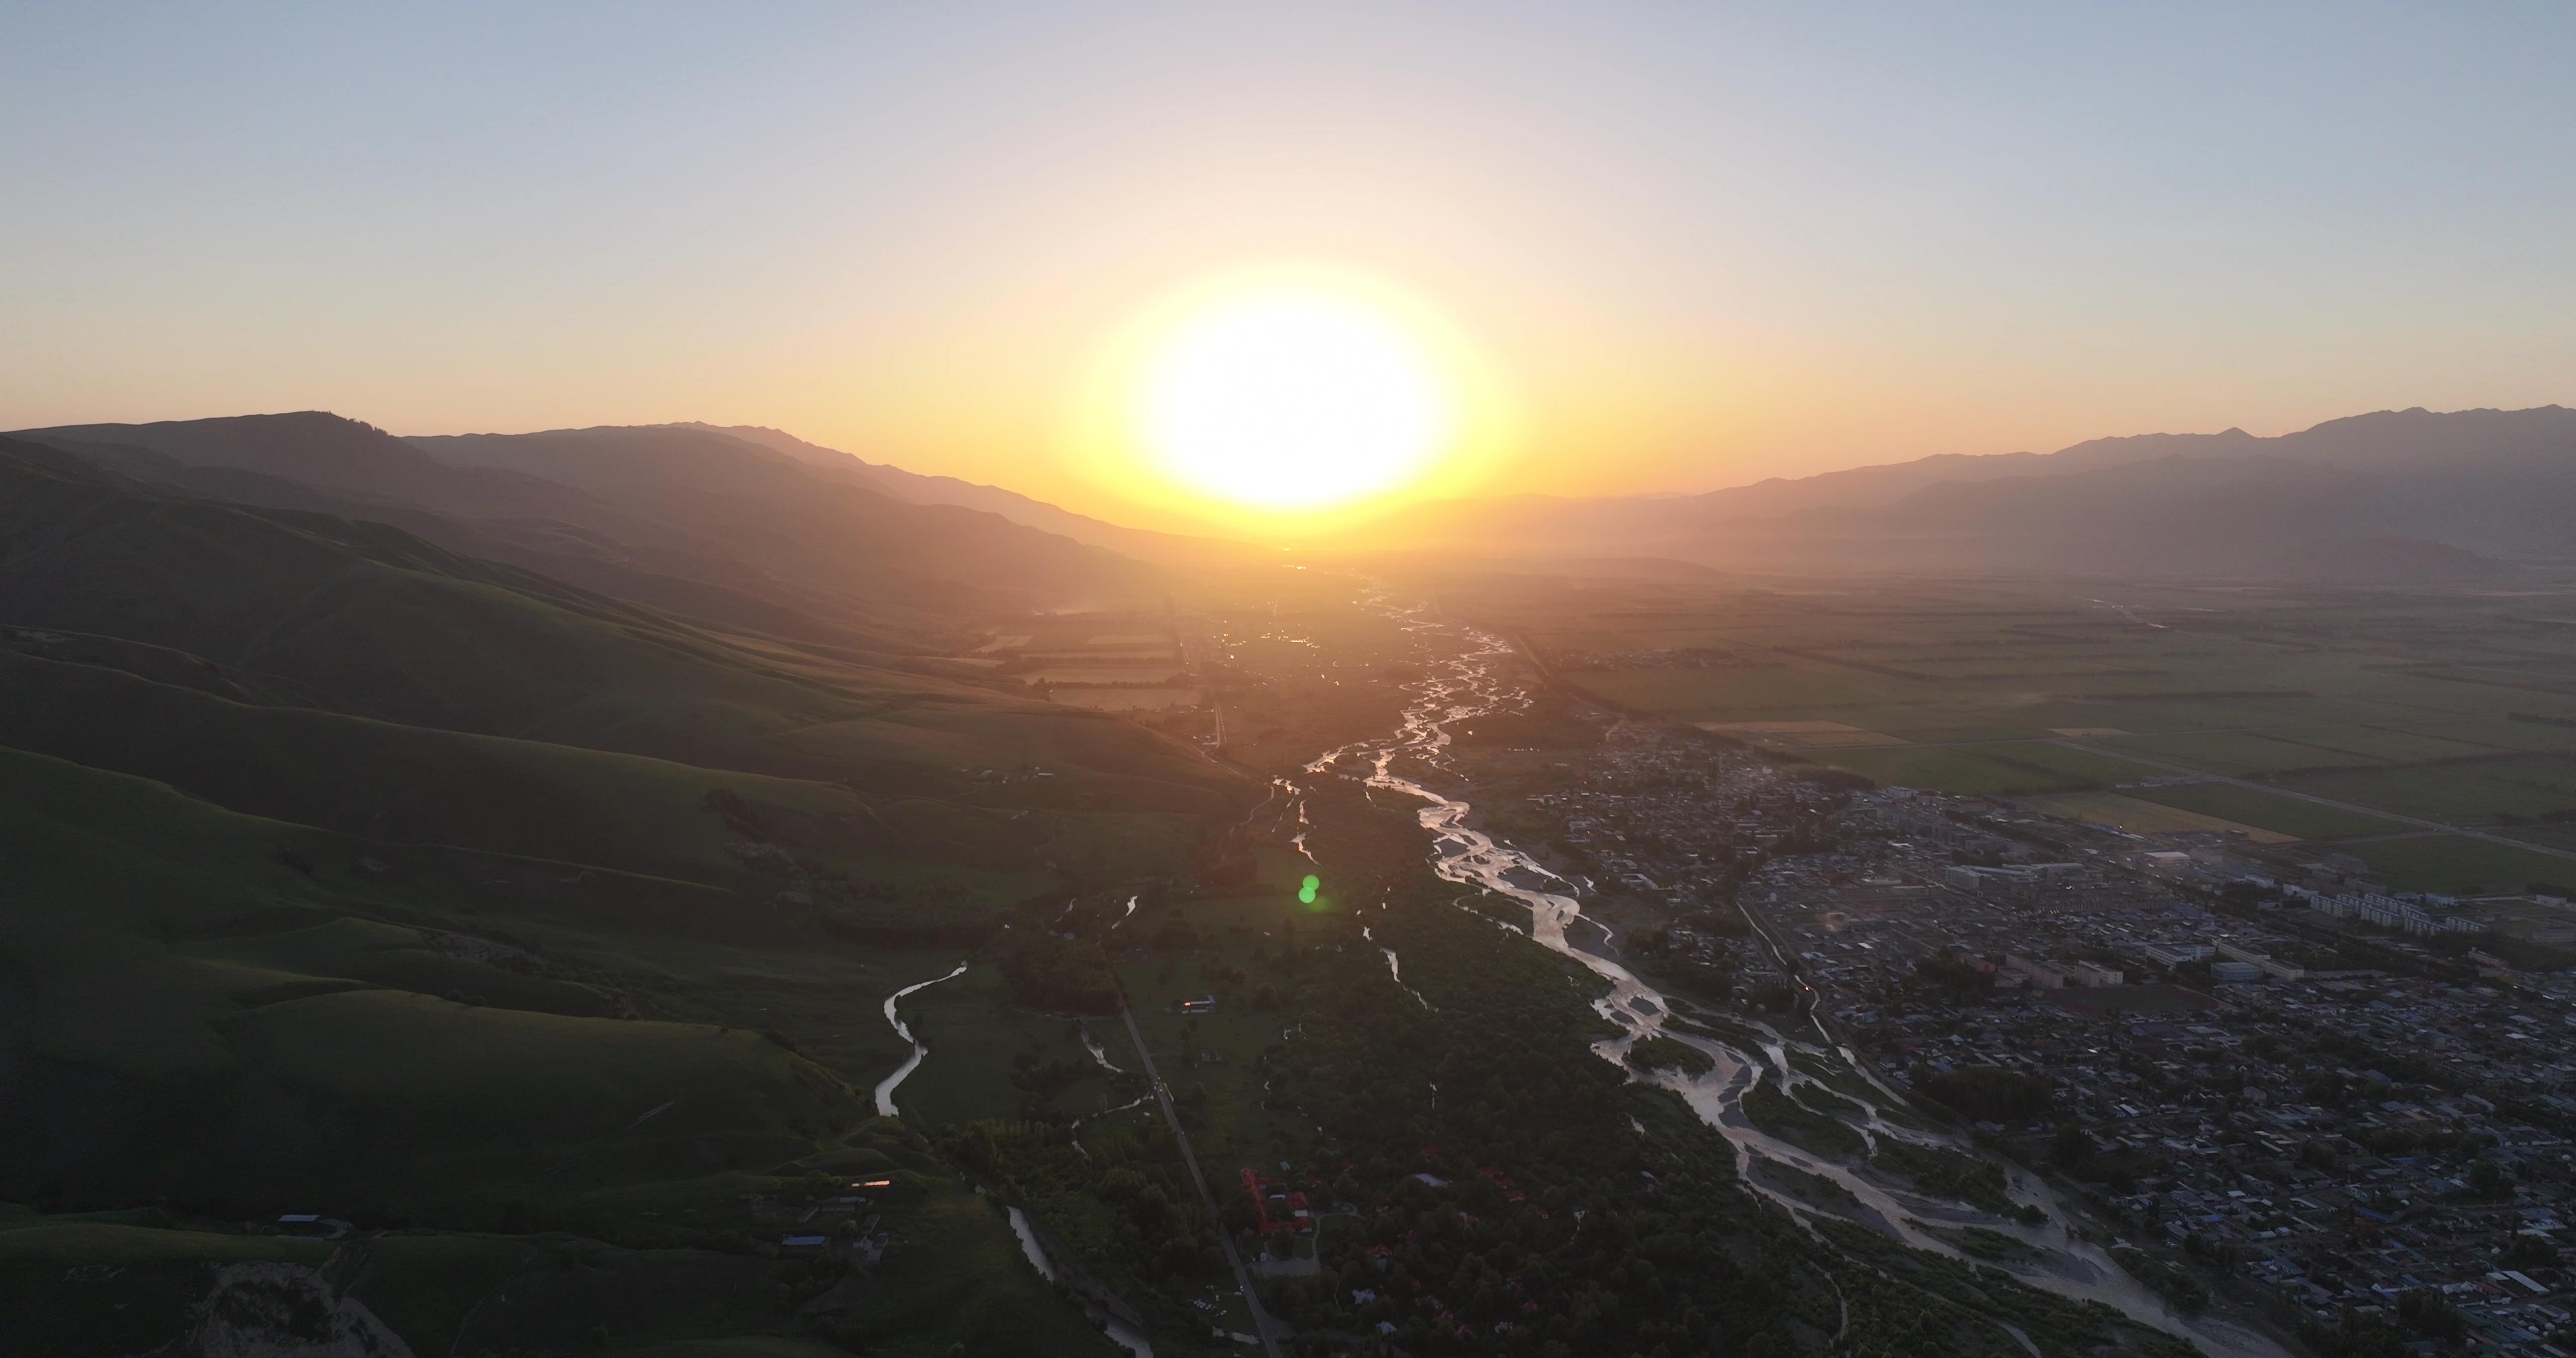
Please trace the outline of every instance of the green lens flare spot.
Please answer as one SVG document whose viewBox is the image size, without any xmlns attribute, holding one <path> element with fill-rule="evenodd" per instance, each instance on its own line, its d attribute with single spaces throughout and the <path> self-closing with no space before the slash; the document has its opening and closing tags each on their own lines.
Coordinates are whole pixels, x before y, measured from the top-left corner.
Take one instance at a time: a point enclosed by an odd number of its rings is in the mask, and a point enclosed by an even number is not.
<svg viewBox="0 0 2576 1358">
<path fill-rule="evenodd" d="M 1321 883 L 1317 876 L 1310 874 L 1305 876 L 1298 892 L 1298 898 L 1301 903 L 1312 904 L 1316 901 Z"/>
</svg>

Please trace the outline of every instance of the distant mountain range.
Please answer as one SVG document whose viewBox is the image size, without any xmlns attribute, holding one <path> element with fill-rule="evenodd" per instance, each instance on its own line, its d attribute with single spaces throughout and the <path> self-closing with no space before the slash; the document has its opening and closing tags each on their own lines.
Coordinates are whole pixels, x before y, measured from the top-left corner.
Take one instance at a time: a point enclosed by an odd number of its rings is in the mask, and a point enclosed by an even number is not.
<svg viewBox="0 0 2576 1358">
<path fill-rule="evenodd" d="M 2270 439 L 2233 429 L 2209 435 L 2160 434 L 2092 440 L 2049 454 L 1945 455 L 1683 496 L 1564 499 L 1525 497 L 1447 501 L 1417 507 L 1372 528 L 1372 536 L 1421 548 L 1499 553 L 1656 556 L 1738 569 L 2014 571 L 2424 581 L 2506 573 L 2511 562 L 2576 557 L 2576 411 L 2550 406 L 2518 411 L 2393 411 L 2346 418 Z"/>
<path fill-rule="evenodd" d="M 306 412 L 158 423 L 63 426 L 14 435 L 156 487 L 238 503 L 383 521 L 464 554 L 524 567 L 563 581 L 715 625 L 883 651 L 924 649 L 916 634 L 952 626 L 964 617 L 1056 608 L 1159 604 L 1167 584 L 1158 568 L 1043 525 L 1092 525 L 1098 538 L 1155 545 L 1160 535 L 1120 529 L 994 489 L 947 482 L 945 499 L 910 483 L 943 483 L 798 444 L 798 453 L 703 426 L 647 426 L 405 439 L 333 413 Z"/>
<path fill-rule="evenodd" d="M 844 452 L 814 444 L 779 430 L 758 426 L 718 426 L 689 423 L 671 427 L 706 430 L 772 448 L 832 476 L 855 480 L 911 503 L 959 506 L 991 513 L 1021 524 L 1155 563 L 1201 565 L 1212 559 L 1240 559 L 1248 553 L 1243 545 L 1224 539 L 1169 534 L 1123 526 L 1072 512 L 1016 492 L 945 476 L 924 475 L 888 464 L 870 463 Z"/>
<path fill-rule="evenodd" d="M 1132 605 L 1165 597 L 1168 569 L 1244 563 L 1258 554 L 1242 543 L 1126 528 L 999 488 L 872 463 L 772 428 L 695 423 L 405 438 L 333 414 L 308 412 L 149 424 L 65 426 L 16 434 L 152 485 L 241 503 L 377 519 L 444 546 L 707 623 L 888 654 L 941 649 L 923 639 L 965 618 L 1032 609 Z M 2576 411 L 2550 406 L 2518 411 L 2382 411 L 2267 439 L 2241 431 L 2100 438 L 2046 454 L 1942 455 L 1688 495 L 1574 499 L 1522 495 L 1410 505 L 1323 549 L 1406 549 L 1549 558 L 1656 557 L 1731 570 L 2020 572 L 2418 582 L 2486 578 L 2576 555 Z"/>
</svg>

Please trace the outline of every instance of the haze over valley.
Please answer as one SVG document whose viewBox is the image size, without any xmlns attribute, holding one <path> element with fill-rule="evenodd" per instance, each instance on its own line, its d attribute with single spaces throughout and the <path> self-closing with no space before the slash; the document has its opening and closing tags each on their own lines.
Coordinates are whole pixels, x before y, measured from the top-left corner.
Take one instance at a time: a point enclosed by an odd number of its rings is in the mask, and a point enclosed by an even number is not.
<svg viewBox="0 0 2576 1358">
<path fill-rule="evenodd" d="M 0 698 L 0 1352 L 95 1358 L 1216 1358 L 2553 1358 L 2576 1342 L 2576 486 L 2566 12 L 2379 8 L 1471 7 L 598 7 L 11 9 L 0 38 Z"/>
</svg>

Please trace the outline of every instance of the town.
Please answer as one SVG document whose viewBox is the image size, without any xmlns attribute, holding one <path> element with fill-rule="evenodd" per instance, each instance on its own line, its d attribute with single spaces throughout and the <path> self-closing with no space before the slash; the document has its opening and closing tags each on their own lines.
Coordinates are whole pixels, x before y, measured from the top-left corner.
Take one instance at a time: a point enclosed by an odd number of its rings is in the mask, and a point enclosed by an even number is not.
<svg viewBox="0 0 2576 1358">
<path fill-rule="evenodd" d="M 2576 1017 L 2556 940 L 2576 932 L 2576 907 L 2548 892 L 2470 899 L 2393 894 L 2361 875 L 2358 861 L 2208 830 L 2148 835 L 2039 814 L 2009 801 L 1890 788 L 1707 731 L 1586 712 L 1592 734 L 1574 749 L 1467 745 L 1462 763 L 1492 824 L 1573 883 L 1615 955 L 1675 996 L 1782 1027 L 1812 1018 L 1871 1067 L 1869 1076 L 2080 1203 L 2123 1266 L 2185 1313 L 2222 1301 L 2262 1316 L 2323 1352 L 2397 1352 L 2401 1344 L 2544 1356 L 2576 1351 L 2556 1236 L 2576 1212 L 2576 1061 L 2567 1054 Z"/>
</svg>

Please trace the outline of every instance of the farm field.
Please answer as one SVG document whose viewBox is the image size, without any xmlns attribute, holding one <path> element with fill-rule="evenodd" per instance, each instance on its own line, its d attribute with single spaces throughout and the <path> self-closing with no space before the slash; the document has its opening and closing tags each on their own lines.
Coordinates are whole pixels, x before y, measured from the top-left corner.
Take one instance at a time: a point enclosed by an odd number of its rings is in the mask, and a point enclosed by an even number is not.
<svg viewBox="0 0 2576 1358">
<path fill-rule="evenodd" d="M 2561 850 L 2576 851 L 2576 823 L 2554 822 L 2538 824 L 2497 826 L 2492 832 L 2500 836 L 2539 846 Z"/>
<path fill-rule="evenodd" d="M 1861 750 L 1841 750 L 1809 756 L 1887 784 L 1924 787 L 1953 792 L 2003 796 L 2087 790 L 2124 785 L 2163 774 L 2163 769 L 2042 740 Z"/>
<path fill-rule="evenodd" d="M 1790 722 L 1700 723 L 1702 728 L 1720 734 L 1757 743 L 1787 748 L 1835 748 L 1895 745 L 1907 743 L 1898 738 L 1829 721 L 1794 721 Z"/>
<path fill-rule="evenodd" d="M 1055 702 L 1105 711 L 1159 710 L 1164 708 L 1198 706 L 1203 700 L 1201 690 L 1188 688 L 1156 687 L 1113 688 L 1061 688 L 1050 695 Z"/>
<path fill-rule="evenodd" d="M 1042 622 L 1013 621 L 1014 631 L 991 636 L 957 659 L 991 669 L 1045 691 L 1057 702 L 1103 711 L 1151 710 L 1196 703 L 1195 691 L 1175 685 L 1186 674 L 1187 656 L 1168 620 L 1116 615 L 1071 615 Z"/>
<path fill-rule="evenodd" d="M 2366 841 L 2340 846 L 2338 851 L 2359 858 L 2394 889 L 2459 894 L 2481 894 L 2524 891 L 2538 884 L 2558 884 L 2561 891 L 2576 890 L 2576 862 L 2490 842 L 2457 836 L 2429 835 Z"/>
<path fill-rule="evenodd" d="M 2222 783 L 2193 783 L 2130 790 L 2131 797 L 2196 813 L 2259 826 L 2297 838 L 2329 838 L 2402 832 L 2406 825 L 2234 784 Z"/>
<path fill-rule="evenodd" d="M 2298 836 L 2117 793 L 2092 792 L 2020 798 L 2022 805 L 2049 815 L 2110 825 L 2139 834 L 2197 830 L 2244 833 L 2258 843 L 2293 842 Z"/>
<path fill-rule="evenodd" d="M 1632 711 L 1680 721 L 1890 784 L 2023 799 L 2116 793 L 2130 825 L 2165 821 L 2150 805 L 2304 841 L 2405 832 L 2370 811 L 2523 837 L 2539 847 L 2576 848 L 2576 835 L 2549 818 L 2576 814 L 2576 632 L 2554 622 L 2576 606 L 2576 585 L 2537 573 L 2514 590 L 1961 580 L 1952 582 L 1755 578 L 1446 577 L 1438 585 L 1445 606 L 1516 639 L 1569 688 Z M 2472 881 L 2576 865 L 2456 836 L 2371 850 L 2409 881 Z M 2362 807 L 2346 811 L 2230 784 L 2146 785 L 2197 772 L 2247 780 Z"/>
<path fill-rule="evenodd" d="M 1057 651 L 1025 651 L 1020 657 L 1034 664 L 1121 666 L 1179 665 L 1180 654 L 1174 649 L 1136 650 L 1117 648 L 1116 649 Z"/>
<path fill-rule="evenodd" d="M 2503 815 L 2533 818 L 2576 807 L 2576 756 L 2552 753 L 2496 756 L 2469 762 L 2450 762 L 2295 776 L 2281 779 L 2283 787 L 2452 824 L 2490 825 Z"/>
<path fill-rule="evenodd" d="M 1866 750 L 1841 750 L 1809 756 L 1887 784 L 1933 788 L 1962 793 L 2005 795 L 2082 790 L 2100 785 L 2098 779 L 2042 761 L 2023 758 L 2025 753 L 2050 749 L 2039 745 L 2008 744 L 1970 747 L 1896 747 Z"/>
<path fill-rule="evenodd" d="M 2253 777 L 2320 768 L 2365 767 L 2390 762 L 2314 744 L 2289 732 L 2245 731 L 2157 736 L 2133 736 L 2099 741 L 2104 748 L 2129 750 L 2145 758 L 2235 777 Z"/>
<path fill-rule="evenodd" d="M 1029 682 L 1044 685 L 1116 685 L 1121 684 L 1168 685 L 1184 672 L 1169 666 L 1121 667 L 1097 665 L 1052 666 L 1027 672 L 1023 677 Z"/>
</svg>

